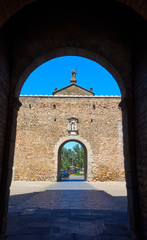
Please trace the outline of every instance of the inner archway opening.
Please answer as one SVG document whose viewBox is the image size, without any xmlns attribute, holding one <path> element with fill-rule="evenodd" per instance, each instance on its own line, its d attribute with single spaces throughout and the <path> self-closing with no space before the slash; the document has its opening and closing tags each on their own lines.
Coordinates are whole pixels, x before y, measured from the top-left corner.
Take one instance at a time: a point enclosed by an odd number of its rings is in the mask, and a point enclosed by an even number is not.
<svg viewBox="0 0 147 240">
<path fill-rule="evenodd" d="M 59 147 L 58 160 L 58 181 L 84 181 L 86 180 L 87 172 L 87 152 L 86 147 L 78 142 L 74 141 L 71 140 L 71 141 L 65 143 L 61 145 L 60 149 Z"/>
<path fill-rule="evenodd" d="M 85 173 L 84 180 L 90 181 L 94 181 L 122 180 L 124 176 L 123 156 L 122 135 L 122 125 L 121 112 L 118 108 L 118 105 L 121 100 L 120 90 L 113 76 L 104 68 L 94 61 L 78 56 L 66 56 L 52 59 L 33 71 L 25 82 L 21 92 L 20 99 L 22 106 L 18 114 L 17 134 L 16 141 L 13 176 L 15 180 L 40 181 L 59 181 L 59 169 L 57 169 L 58 161 L 56 155 L 59 149 L 54 150 L 55 146 L 60 139 L 69 135 L 68 141 L 71 141 L 72 136 L 82 137 L 83 139 L 88 141 L 91 150 L 91 157 L 88 158 L 88 172 Z M 77 124 L 78 128 L 76 130 L 74 124 Z M 90 150 L 87 150 L 88 154 L 90 154 Z M 86 150 L 84 152 L 86 160 Z M 71 69 L 73 74 L 71 77 Z"/>
<path fill-rule="evenodd" d="M 127 217 L 127 201 L 124 178 L 124 168 L 122 144 L 122 125 L 121 112 L 118 105 L 121 100 L 120 91 L 118 96 L 109 96 L 115 93 L 110 93 L 106 96 L 96 92 L 95 89 L 102 88 L 98 83 L 99 75 L 95 75 L 95 83 L 91 84 L 94 78 L 90 73 L 86 80 L 87 71 L 88 67 L 84 65 L 83 69 L 86 74 L 83 79 L 83 85 L 80 81 L 82 76 L 80 72 L 81 65 L 78 66 L 78 71 L 75 64 L 72 69 L 71 65 L 69 71 L 70 76 L 66 78 L 69 84 L 67 87 L 64 81 L 58 90 L 59 78 L 62 76 L 61 71 L 61 66 L 56 82 L 51 77 L 51 67 L 48 75 L 55 88 L 52 95 L 41 95 L 37 92 L 38 95 L 30 95 L 20 95 L 20 100 L 23 104 L 18 115 L 18 129 L 16 143 L 14 177 L 21 184 L 20 179 L 31 185 L 33 180 L 33 192 L 37 180 L 41 181 L 42 186 L 40 187 L 42 192 L 38 194 L 40 200 L 36 201 L 36 196 L 31 197 L 27 203 L 21 203 L 22 208 L 28 206 L 33 209 L 35 200 L 35 209 L 41 208 L 52 209 L 62 209 L 66 206 L 68 210 L 77 208 L 79 213 L 79 209 L 83 209 L 85 215 L 86 209 L 90 209 L 90 214 L 96 210 L 103 210 L 105 215 L 105 210 L 111 211 L 115 210 L 124 211 Z M 81 179 L 77 179 L 78 183 L 69 186 L 67 182 L 63 185 L 63 181 L 74 180 L 80 173 Z M 69 149 L 66 144 L 70 144 L 76 142 L 77 149 L 72 151 L 66 151 Z M 84 164 L 78 162 L 78 154 L 84 155 Z M 39 78 L 40 78 L 36 70 L 35 84 Z M 71 158 L 68 163 L 68 156 L 64 157 L 69 152 L 70 152 Z M 21 159 L 19 153 L 23 150 L 23 156 Z M 65 173 L 71 176 L 60 176 Z M 121 183 L 114 183 L 114 181 L 121 181 Z M 42 80 L 40 87 L 44 86 Z M 49 62 L 53 62 L 58 59 L 54 59 Z M 106 201 L 101 201 L 104 197 Z M 22 148 L 26 147 L 25 152 Z M 75 75 L 77 71 L 77 80 Z M 101 79 L 100 82 L 106 82 Z M 59 60 L 64 59 L 62 56 Z M 116 83 L 114 79 L 111 81 Z M 92 74 L 95 71 L 91 70 Z M 88 182 L 81 182 L 84 180 Z M 82 61 L 82 58 L 78 57 Z M 96 62 L 90 61 L 96 64 Z"/>
</svg>

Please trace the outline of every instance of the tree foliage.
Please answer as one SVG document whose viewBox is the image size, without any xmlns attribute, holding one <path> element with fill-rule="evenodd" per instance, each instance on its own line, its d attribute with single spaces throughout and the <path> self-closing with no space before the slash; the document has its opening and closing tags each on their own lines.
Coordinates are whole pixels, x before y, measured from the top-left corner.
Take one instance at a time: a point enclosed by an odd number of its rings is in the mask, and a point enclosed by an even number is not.
<svg viewBox="0 0 147 240">
<path fill-rule="evenodd" d="M 64 147 L 62 148 L 61 153 L 61 168 L 65 170 L 69 170 L 70 166 L 74 166 L 80 168 L 84 168 L 84 150 L 82 146 L 78 144 L 77 144 L 73 147 L 73 151 L 72 149 L 67 149 Z"/>
</svg>

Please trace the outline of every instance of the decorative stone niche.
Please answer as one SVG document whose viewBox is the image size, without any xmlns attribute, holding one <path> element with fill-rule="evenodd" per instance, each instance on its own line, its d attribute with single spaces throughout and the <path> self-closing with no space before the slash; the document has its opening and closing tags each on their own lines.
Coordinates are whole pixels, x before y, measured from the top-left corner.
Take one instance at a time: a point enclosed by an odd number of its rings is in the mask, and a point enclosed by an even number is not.
<svg viewBox="0 0 147 240">
<path fill-rule="evenodd" d="M 73 117 L 71 118 L 69 118 L 68 121 L 68 134 L 71 136 L 77 136 L 78 134 L 78 119 L 77 119 Z"/>
</svg>

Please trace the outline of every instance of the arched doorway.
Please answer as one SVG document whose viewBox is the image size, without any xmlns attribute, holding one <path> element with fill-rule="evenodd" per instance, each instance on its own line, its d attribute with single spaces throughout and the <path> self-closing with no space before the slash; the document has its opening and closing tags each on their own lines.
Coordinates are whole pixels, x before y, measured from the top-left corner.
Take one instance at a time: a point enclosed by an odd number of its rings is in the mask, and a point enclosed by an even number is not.
<svg viewBox="0 0 147 240">
<path fill-rule="evenodd" d="M 16 85 L 16 90 L 15 95 L 16 93 L 15 97 L 16 95 L 15 101 L 16 99 L 16 104 L 17 106 L 17 102 L 19 105 L 19 102 L 17 100 L 17 98 L 21 88 L 19 87 L 22 86 L 18 84 L 23 84 L 24 80 L 26 76 L 25 74 L 26 74 L 25 72 L 23 76 L 23 73 L 20 79 L 19 78 L 20 82 L 19 80 L 17 87 Z M 118 79 L 119 86 L 122 86 L 121 90 L 122 94 L 122 97 L 124 101 L 122 103 L 123 107 L 125 103 L 125 98 L 126 94 L 125 87 L 123 87 L 122 79 L 116 71 L 116 73 L 118 77 L 117 79 Z M 128 136 L 128 129 L 126 128 L 124 132 L 124 138 Z M 125 118 L 123 118 L 123 124 L 126 125 L 126 121 L 127 121 L 126 117 L 124 114 Z M 78 49 L 73 49 L 75 50 L 73 55 L 77 55 L 78 51 Z M 126 152 L 126 158 L 128 162 L 129 156 L 127 150 Z M 90 176 L 90 174 L 86 174 L 88 175 L 86 176 L 85 180 L 89 180 Z M 90 54 L 90 52 L 88 51 L 86 51 L 86 56 Z M 97 58 L 96 54 L 95 56 L 94 54 L 94 58 L 92 57 L 89 58 L 92 59 L 93 59 Z M 70 51 L 73 50 L 69 48 L 68 51 L 70 56 Z M 55 56 L 56 55 L 56 51 L 57 51 L 57 55 L 59 49 L 57 49 L 55 52 Z M 88 171 L 90 172 L 90 167 L 88 167 L 87 170 Z M 58 173 L 57 179 L 59 182 L 59 175 Z M 126 147 L 128 151 L 128 147 L 126 143 Z M 63 49 L 59 51 L 63 51 L 64 53 L 64 49 Z M 27 68 L 27 75 L 29 71 L 28 70 Z M 89 166 L 90 166 L 90 162 L 88 161 Z M 83 56 L 83 54 L 80 54 L 80 56 Z M 125 112 L 128 109 L 124 109 Z M 58 56 L 63 56 L 62 54 Z M 89 150 L 88 153 L 86 154 L 89 154 Z M 59 168 L 58 171 L 56 172 L 59 172 Z M 113 69 L 113 68 L 114 67 L 110 68 Z M 128 141 L 124 142 L 127 143 L 127 142 Z M 115 68 L 114 71 L 115 73 Z M 97 62 L 99 62 L 98 60 Z M 90 159 L 89 157 L 88 159 Z M 34 63 L 33 64 L 34 66 Z M 130 172 L 129 173 L 130 175 Z"/>
<path fill-rule="evenodd" d="M 23 77 L 27 76 L 25 74 L 23 75 L 22 73 L 22 75 L 19 82 L 18 83 L 18 84 L 16 87 L 16 93 L 15 91 L 16 96 L 15 101 L 16 99 L 16 104 L 17 106 L 17 102 L 19 105 L 19 102 L 17 100 L 18 95 L 20 90 L 20 86 L 22 85 L 19 85 L 20 84 L 24 83 L 22 82 L 22 78 L 24 80 L 25 78 Z M 122 98 L 125 99 L 126 93 L 125 88 L 121 88 L 122 94 Z M 122 80 L 120 76 L 119 75 L 118 73 L 118 78 L 116 79 L 120 79 L 118 81 L 119 85 L 120 87 L 122 83 Z M 90 178 L 90 174 L 86 173 L 88 174 L 86 174 L 85 180 L 88 180 Z M 90 173 L 90 169 L 91 168 L 86 166 L 85 166 L 86 172 L 88 172 L 89 171 Z M 124 136 L 125 138 L 128 134 L 128 129 L 124 129 L 127 131 L 125 133 L 124 131 Z M 75 51 L 73 55 L 78 55 L 75 53 L 78 53 L 78 49 L 75 49 Z M 126 120 L 127 122 L 126 115 L 124 119 L 123 117 L 124 122 L 122 123 L 126 124 Z M 58 172 L 57 180 L 59 181 L 59 168 L 57 172 Z M 128 153 L 126 150 L 127 158 L 125 159 L 128 159 L 129 158 Z M 88 50 L 86 54 L 87 57 L 87 54 L 91 54 L 90 53 Z M 55 51 L 55 55 L 57 50 L 57 54 L 58 52 L 58 51 L 60 49 L 58 49 Z M 71 49 L 69 48 L 68 50 L 70 54 Z M 88 161 L 87 165 L 88 163 L 90 167 L 90 161 Z M 96 56 L 93 58 L 89 58 L 91 59 L 95 59 L 96 57 Z M 88 150 L 87 154 L 90 154 Z M 59 156 L 58 155 L 58 159 L 57 161 L 59 160 Z M 83 56 L 81 53 L 80 56 Z M 65 50 L 63 49 L 62 49 L 63 51 Z M 62 53 L 61 56 L 63 56 Z M 28 74 L 28 69 L 27 72 Z M 63 145 L 65 142 L 64 140 L 64 142 Z M 128 145 L 127 148 L 128 150 Z M 89 157 L 88 160 L 90 159 Z M 98 60 L 97 62 L 99 62 Z M 120 83 L 119 81 L 120 80 Z M 126 109 L 125 110 L 126 112 Z"/>
<path fill-rule="evenodd" d="M 61 152 L 62 148 L 65 144 L 73 141 L 78 143 L 83 147 L 84 151 L 84 181 L 91 181 L 92 164 L 91 164 L 93 160 L 92 151 L 91 147 L 88 141 L 82 137 L 80 136 L 73 136 L 71 139 L 71 136 L 67 136 L 69 137 L 64 137 L 59 140 L 59 141 L 55 146 L 54 153 L 54 157 L 55 163 L 57 167 L 57 181 L 60 181 L 60 176 L 59 172 L 61 168 Z"/>
<path fill-rule="evenodd" d="M 132 20 L 134 26 L 134 20 L 138 20 L 136 14 L 131 14 L 130 9 L 122 10 L 122 5 L 116 5 L 115 9 L 113 4 L 113 7 L 109 9 L 108 16 L 105 12 L 106 8 L 99 8 L 100 14 L 87 11 L 88 14 L 83 13 L 81 8 L 77 19 L 70 10 L 70 17 L 66 15 L 69 12 L 65 8 L 65 16 L 63 11 L 55 12 L 58 17 L 53 28 L 48 29 L 48 21 L 46 29 L 43 19 L 33 10 L 33 22 L 28 20 L 32 13 L 30 10 L 30 16 L 27 13 L 28 7 L 24 12 L 20 24 L 21 12 L 16 18 L 9 22 L 7 29 L 6 40 L 10 39 L 9 47 L 11 48 L 9 57 L 7 55 L 2 58 L 8 61 L 6 65 L 8 68 L 8 62 L 12 64 L 7 70 L 8 74 L 5 74 L 7 83 L 11 83 L 9 95 L 7 92 L 7 106 L 10 99 L 9 107 L 4 110 L 9 114 L 4 123 L 7 128 L 7 132 L 4 139 L 5 143 L 3 147 L 5 150 L 4 158 L 2 153 L 3 162 L 2 183 L 2 188 L 3 196 L 1 205 L 3 210 L 1 215 L 3 220 L 2 227 L 2 232 L 4 232 L 5 225 L 10 182 L 11 182 L 11 171 L 13 160 L 13 156 L 15 141 L 16 120 L 19 103 L 15 97 L 19 95 L 19 89 L 16 90 L 17 80 L 20 79 L 24 82 L 28 74 L 45 59 L 47 54 L 51 58 L 57 56 L 57 51 L 59 55 L 72 54 L 82 55 L 83 48 L 86 57 L 92 58 L 96 61 L 102 60 L 104 66 L 108 67 L 110 62 L 112 67 L 111 71 L 117 80 L 119 74 L 123 80 L 125 88 L 127 93 L 120 105 L 123 110 L 124 149 L 126 162 L 126 175 L 128 191 L 129 207 L 131 222 L 131 227 L 134 232 L 140 232 L 139 226 L 140 220 L 140 213 L 142 216 L 142 221 L 145 224 L 146 219 L 143 214 L 145 207 L 139 207 L 138 198 L 144 199 L 143 191 L 139 190 L 138 184 L 142 188 L 142 179 L 137 183 L 137 177 L 136 164 L 138 164 L 143 169 L 144 160 L 142 160 L 144 148 L 144 134 L 142 124 L 134 126 L 135 117 L 137 123 L 142 121 L 140 116 L 143 116 L 145 121 L 145 114 L 139 114 L 136 107 L 136 113 L 134 118 L 134 104 L 136 106 L 139 98 L 139 102 L 145 103 L 145 94 L 142 94 L 144 88 L 139 86 L 144 86 L 144 73 L 146 68 L 139 62 L 144 62 L 146 55 L 141 43 L 146 44 L 138 36 L 139 44 L 136 39 L 134 33 L 130 32 L 131 26 L 127 24 Z M 136 42 L 133 45 L 135 51 L 138 51 L 135 57 L 139 63 L 136 70 L 132 61 L 134 55 L 131 45 L 133 38 Z M 137 153 L 138 159 L 136 163 L 135 147 L 135 132 L 138 129 Z M 17 23 L 22 26 L 23 31 L 20 33 Z M 49 23 L 52 21 L 52 15 L 46 13 L 46 16 L 51 16 Z M 26 15 L 29 23 L 29 29 L 26 21 Z M 76 24 L 72 23 L 73 19 L 76 19 Z M 143 111 L 145 112 L 145 107 L 142 106 Z M 108 22 L 105 22 L 106 15 Z M 100 22 L 102 26 L 97 26 Z M 68 20 L 68 24 L 64 24 Z M 140 53 L 138 49 L 142 49 Z M 84 22 L 85 18 L 88 21 Z M 112 15 L 114 18 L 110 19 Z M 142 132 L 142 139 L 140 137 Z M 43 33 L 39 30 L 42 29 Z M 38 25 L 36 19 L 38 19 Z M 140 191 L 140 195 L 137 193 Z M 143 209 L 141 213 L 140 209 Z M 115 19 L 116 12 L 117 15 Z M 12 33 L 12 28 L 14 32 Z"/>
<path fill-rule="evenodd" d="M 65 142 L 59 147 L 58 154 L 58 168 L 57 181 L 61 181 L 62 177 L 61 176 L 61 169 L 64 170 L 66 170 L 69 174 L 70 175 L 69 178 L 69 180 L 71 175 L 72 177 L 72 173 L 77 173 L 77 169 L 79 174 L 82 171 L 83 174 L 80 176 L 83 176 L 83 178 L 75 178 L 78 180 L 82 179 L 82 180 L 86 181 L 87 179 L 87 160 L 88 162 L 87 155 L 87 151 L 86 147 L 82 142 L 73 140 L 75 141 L 74 142 L 78 147 L 78 143 L 80 146 L 78 151 L 84 152 L 81 157 L 82 164 L 79 163 L 80 159 L 75 159 L 78 158 L 77 154 L 74 158 L 74 156 L 71 156 L 71 161 L 69 161 L 69 166 L 64 166 L 62 162 L 63 152 L 63 147 L 66 146 L 67 143 L 72 142 L 74 141 L 72 140 L 70 140 Z M 80 175 L 80 174 L 78 175 L 79 177 Z M 69 150 L 71 150 L 70 148 Z M 64 162 L 64 159 L 63 160 Z M 74 178 L 73 179 L 74 181 Z"/>
<path fill-rule="evenodd" d="M 106 88 L 105 83 L 109 86 L 111 93 L 113 84 L 113 89 L 119 90 L 118 86 L 115 80 L 108 71 L 95 62 L 85 58 L 73 56 L 67 56 L 56 58 L 47 62 L 35 70 L 26 81 L 26 86 L 30 85 L 30 93 L 22 95 L 26 93 L 22 91 L 19 100 L 23 103 L 18 114 L 16 143 L 14 160 L 15 180 L 24 180 L 24 179 L 36 181 L 56 181 L 56 174 L 52 151 L 55 145 L 61 137 L 68 136 L 80 136 L 88 140 L 93 152 L 93 161 L 90 167 L 94 169 L 91 173 L 91 181 L 102 181 L 113 180 L 117 181 L 121 179 L 121 173 L 124 180 L 124 164 L 122 140 L 122 126 L 121 110 L 117 108 L 122 97 L 118 96 L 109 97 L 99 96 L 99 86 L 102 85 Z M 66 86 L 70 82 L 65 83 L 65 78 L 71 79 L 71 69 L 67 71 L 68 66 L 74 63 L 77 64 L 77 60 L 81 70 L 83 66 L 83 71 L 78 71 L 77 83 L 74 87 L 74 93 L 72 89 L 72 84 Z M 32 92 L 33 95 L 29 96 L 31 91 L 36 90 L 37 85 L 45 89 L 46 93 L 43 92 L 42 96 L 36 95 Z M 102 83 L 96 84 L 95 79 L 101 76 L 101 71 L 108 79 Z M 80 88 L 86 83 L 94 87 L 93 92 Z M 62 72 L 56 73 L 51 69 L 62 68 Z M 66 96 L 62 96 L 64 90 L 68 89 L 73 96 L 66 92 Z M 59 84 L 63 84 L 67 88 L 59 90 Z M 58 88 L 58 92 L 51 95 L 56 85 Z M 84 77 L 86 65 L 94 71 L 87 70 Z M 49 86 L 48 79 L 55 79 Z M 42 82 L 38 81 L 42 76 Z M 36 80 L 33 84 L 31 79 Z M 57 80 L 61 77 L 60 82 Z M 88 77 L 88 72 L 91 75 Z M 84 94 L 89 94 L 88 97 Z M 113 169 L 112 165 L 116 167 Z M 24 91 L 25 85 L 22 90 Z M 43 79 L 47 79 L 47 82 Z M 47 93 L 49 95 L 43 95 Z M 71 124 L 74 124 L 73 128 Z M 38 171 L 38 165 L 40 170 Z"/>
</svg>

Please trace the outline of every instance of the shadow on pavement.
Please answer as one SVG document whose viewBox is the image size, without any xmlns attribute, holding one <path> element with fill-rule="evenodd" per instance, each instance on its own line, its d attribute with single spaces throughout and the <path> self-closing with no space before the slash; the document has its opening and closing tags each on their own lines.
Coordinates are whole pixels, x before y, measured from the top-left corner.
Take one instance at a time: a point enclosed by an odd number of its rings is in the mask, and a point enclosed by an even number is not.
<svg viewBox="0 0 147 240">
<path fill-rule="evenodd" d="M 8 225 L 7 229 L 6 240 L 52 240 L 50 239 L 59 240 L 107 240 L 118 239 L 129 240 L 129 223 L 127 211 L 127 196 L 113 196 L 104 191 L 98 190 L 84 182 L 81 187 L 89 188 L 89 190 L 80 190 L 80 183 L 66 184 L 67 187 L 74 186 L 72 187 L 79 186 L 78 190 L 72 189 L 74 190 L 65 189 L 67 190 L 56 190 L 63 183 L 57 183 L 49 187 L 48 190 L 24 194 L 12 195 L 9 200 Z"/>
<path fill-rule="evenodd" d="M 128 215 L 126 212 L 122 212 L 110 210 L 86 210 L 81 209 L 77 210 L 73 209 L 45 209 L 39 208 L 37 209 L 26 209 L 22 212 L 14 212 L 8 214 L 8 226 L 7 228 L 6 239 L 9 240 L 53 240 L 51 239 L 60 240 L 119 240 L 117 239 L 129 240 L 129 226 Z"/>
<path fill-rule="evenodd" d="M 46 190 L 46 191 L 24 194 L 10 196 L 9 203 L 9 209 L 16 208 L 22 209 L 29 208 L 34 208 L 55 209 L 89 209 L 104 210 L 108 210 L 127 211 L 127 197 L 125 196 L 118 196 L 120 197 L 112 196 L 104 191 L 94 190 L 51 190 Z"/>
</svg>

